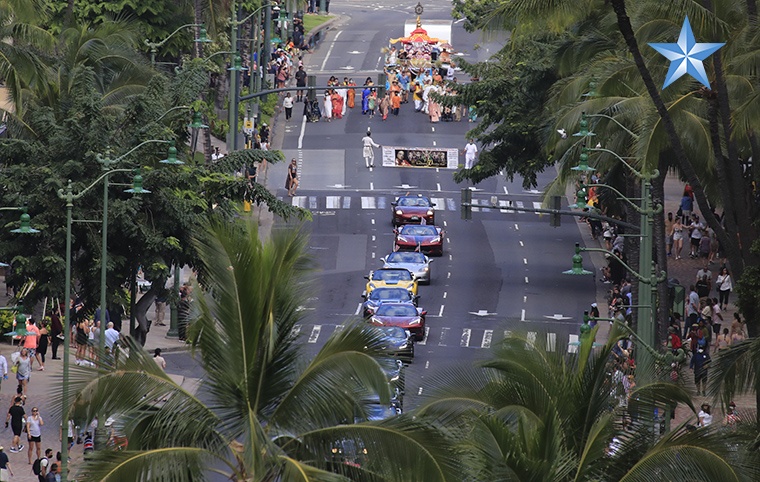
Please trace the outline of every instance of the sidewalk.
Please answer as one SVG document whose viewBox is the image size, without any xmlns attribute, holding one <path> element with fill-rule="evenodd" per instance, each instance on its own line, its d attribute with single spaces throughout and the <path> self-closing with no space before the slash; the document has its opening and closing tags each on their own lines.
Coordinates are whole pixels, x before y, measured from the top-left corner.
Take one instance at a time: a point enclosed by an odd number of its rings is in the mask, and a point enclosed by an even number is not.
<svg viewBox="0 0 760 482">
<path fill-rule="evenodd" d="M 667 263 L 667 270 L 668 278 L 674 278 L 683 286 L 688 296 L 689 286 L 695 282 L 697 271 L 705 265 L 706 259 L 702 258 L 690 259 L 688 255 L 679 260 L 669 257 Z M 607 303 L 607 295 L 610 285 L 601 283 L 600 269 L 608 263 L 603 254 L 596 252 L 584 253 L 584 257 L 591 260 L 597 287 L 596 298 L 600 311 L 604 317 Z M 666 177 L 664 188 L 665 193 L 664 206 L 664 213 L 671 212 L 675 214 L 679 207 L 683 192 L 684 183 L 672 173 Z M 755 413 L 757 409 L 754 394 L 737 396 L 735 400 L 740 413 Z M 576 218 L 579 225 L 583 244 L 587 247 L 602 247 L 602 240 L 593 240 L 588 225 Z M 697 409 L 702 403 L 707 402 L 711 404 L 715 423 L 720 423 L 724 415 L 719 405 L 705 397 L 694 395 L 692 401 Z M 678 406 L 672 426 L 683 422 L 696 423 L 696 417 L 688 407 Z M 723 311 L 723 328 L 730 326 L 736 308 L 734 304 L 737 295 L 732 292 L 728 308 Z M 688 389 L 694 390 L 693 374 L 687 365 L 682 371 L 685 385 Z M 599 323 L 598 341 L 604 342 L 608 339 L 610 323 Z M 719 261 L 710 265 L 714 280 L 720 267 Z M 688 239 L 684 241 L 684 253 L 688 253 Z M 714 287 L 710 294 L 711 297 L 717 297 L 717 292 Z M 711 350 L 711 356 L 715 355 Z"/>
</svg>

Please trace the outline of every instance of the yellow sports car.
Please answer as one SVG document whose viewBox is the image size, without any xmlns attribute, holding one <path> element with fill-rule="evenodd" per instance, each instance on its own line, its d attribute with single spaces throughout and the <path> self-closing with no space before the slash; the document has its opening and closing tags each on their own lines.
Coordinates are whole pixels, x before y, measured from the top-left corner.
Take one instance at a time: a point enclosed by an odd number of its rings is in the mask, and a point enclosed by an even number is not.
<svg viewBox="0 0 760 482">
<path fill-rule="evenodd" d="M 364 295 L 368 296 L 375 288 L 384 287 L 398 287 L 405 288 L 416 296 L 418 289 L 418 283 L 416 279 L 409 270 L 401 268 L 382 268 L 370 272 L 369 276 L 364 277 L 368 280 Z"/>
</svg>

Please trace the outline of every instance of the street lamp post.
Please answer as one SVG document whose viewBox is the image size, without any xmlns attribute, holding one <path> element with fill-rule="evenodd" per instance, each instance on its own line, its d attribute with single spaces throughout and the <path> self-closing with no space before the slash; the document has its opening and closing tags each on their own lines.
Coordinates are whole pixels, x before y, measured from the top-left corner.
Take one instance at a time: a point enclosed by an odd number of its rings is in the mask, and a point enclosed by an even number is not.
<svg viewBox="0 0 760 482">
<path fill-rule="evenodd" d="M 179 27 L 165 38 L 158 42 L 151 42 L 147 39 L 144 40 L 145 45 L 150 49 L 151 63 L 152 67 L 155 67 L 155 57 L 158 49 L 162 46 L 177 33 L 186 28 L 193 27 L 200 27 L 198 38 L 193 41 L 197 43 L 208 43 L 212 41 L 207 38 L 207 31 L 204 24 L 186 24 Z"/>
</svg>

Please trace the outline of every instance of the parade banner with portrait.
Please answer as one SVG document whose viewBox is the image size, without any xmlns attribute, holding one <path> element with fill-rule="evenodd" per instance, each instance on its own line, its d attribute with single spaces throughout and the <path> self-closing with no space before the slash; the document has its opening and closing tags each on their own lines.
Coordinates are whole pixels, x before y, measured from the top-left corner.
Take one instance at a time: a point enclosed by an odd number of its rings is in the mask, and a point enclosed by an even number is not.
<svg viewBox="0 0 760 482">
<path fill-rule="evenodd" d="M 406 167 L 429 168 L 457 169 L 459 151 L 455 148 L 411 148 L 387 146 L 382 146 L 382 165 L 385 167 Z"/>
</svg>

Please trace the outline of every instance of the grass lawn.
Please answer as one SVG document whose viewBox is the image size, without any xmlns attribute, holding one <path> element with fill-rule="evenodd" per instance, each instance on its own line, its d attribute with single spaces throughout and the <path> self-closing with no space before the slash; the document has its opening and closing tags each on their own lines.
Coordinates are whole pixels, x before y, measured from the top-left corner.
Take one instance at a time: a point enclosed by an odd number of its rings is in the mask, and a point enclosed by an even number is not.
<svg viewBox="0 0 760 482">
<path fill-rule="evenodd" d="M 308 35 L 311 30 L 334 17 L 334 15 L 304 15 L 304 24 L 305 34 Z"/>
</svg>

